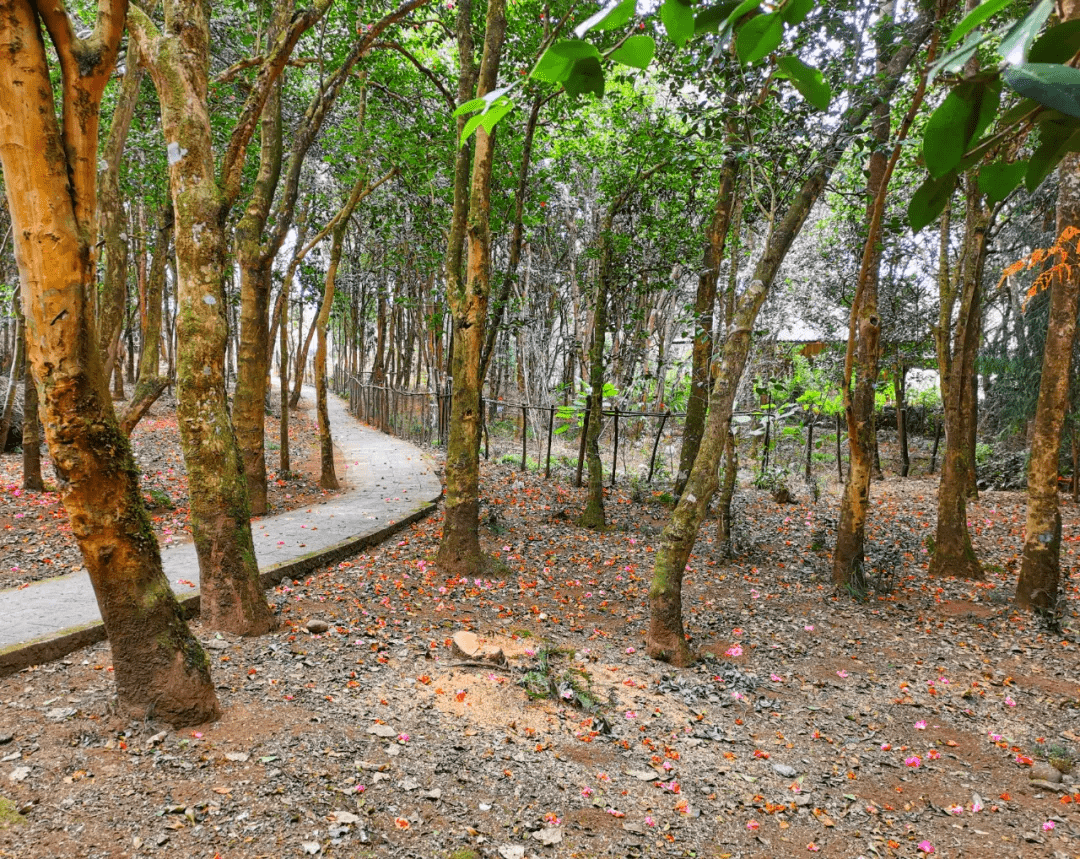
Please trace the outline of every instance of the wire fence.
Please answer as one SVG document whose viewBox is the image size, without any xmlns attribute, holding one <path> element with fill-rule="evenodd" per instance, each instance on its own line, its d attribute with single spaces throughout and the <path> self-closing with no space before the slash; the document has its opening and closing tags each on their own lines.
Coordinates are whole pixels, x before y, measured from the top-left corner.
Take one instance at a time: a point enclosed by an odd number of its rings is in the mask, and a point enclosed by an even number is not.
<svg viewBox="0 0 1080 859">
<path fill-rule="evenodd" d="M 585 458 L 585 438 L 590 420 L 603 420 L 598 443 L 607 481 L 614 485 L 618 478 L 643 480 L 670 479 L 678 466 L 684 412 L 604 409 L 595 418 L 590 398 L 584 408 L 567 405 L 535 405 L 498 399 L 482 399 L 482 452 L 485 458 L 515 464 L 522 470 L 541 470 L 549 478 L 554 470 L 573 473 L 575 483 L 580 484 Z M 418 443 L 445 447 L 449 433 L 452 387 L 448 380 L 442 387 L 408 391 L 377 384 L 336 367 L 333 376 L 333 389 L 348 400 L 349 411 L 357 419 L 392 435 Z"/>
</svg>

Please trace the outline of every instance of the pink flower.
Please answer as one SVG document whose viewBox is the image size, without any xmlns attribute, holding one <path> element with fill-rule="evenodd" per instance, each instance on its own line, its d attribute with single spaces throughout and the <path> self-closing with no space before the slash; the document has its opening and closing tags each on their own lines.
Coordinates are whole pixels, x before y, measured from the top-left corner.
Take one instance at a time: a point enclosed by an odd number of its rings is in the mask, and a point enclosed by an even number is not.
<svg viewBox="0 0 1080 859">
<path fill-rule="evenodd" d="M 927 754 L 927 758 L 930 760 L 938 760 L 941 756 L 939 751 L 935 749 L 930 749 Z"/>
<path fill-rule="evenodd" d="M 916 768 L 920 766 L 922 762 L 921 758 L 917 755 L 913 755 L 905 759 L 905 765 L 909 767 Z"/>
<path fill-rule="evenodd" d="M 635 653 L 636 651 L 634 647 L 628 647 L 627 649 L 626 647 L 626 651 L 627 655 Z"/>
<path fill-rule="evenodd" d="M 963 811 L 963 807 L 959 805 L 952 805 L 947 807 L 947 810 L 949 813 L 957 816 L 962 815 Z"/>
<path fill-rule="evenodd" d="M 646 815 L 644 822 L 646 826 L 652 827 L 656 827 L 656 821 L 650 815 Z"/>
<path fill-rule="evenodd" d="M 1048 820 L 1043 823 L 1041 827 L 1043 831 L 1050 831 L 1055 829 L 1055 824 L 1053 820 Z"/>
<path fill-rule="evenodd" d="M 836 672 L 837 676 L 841 677 L 842 678 L 846 678 L 850 675 L 846 671 L 846 670 L 841 669 Z"/>
<path fill-rule="evenodd" d="M 927 854 L 931 854 L 935 852 L 934 846 L 928 840 L 923 840 L 917 845 L 917 849 L 921 852 Z"/>
<path fill-rule="evenodd" d="M 1006 697 L 1004 702 L 1007 706 L 1012 707 L 1016 707 L 1016 702 L 1010 697 Z"/>
<path fill-rule="evenodd" d="M 760 824 L 756 820 L 752 820 L 746 823 L 746 829 L 750 831 L 756 831 L 760 828 Z"/>
<path fill-rule="evenodd" d="M 812 842 L 807 845 L 807 850 L 811 852 L 819 852 L 821 847 Z"/>
<path fill-rule="evenodd" d="M 773 672 L 770 676 L 770 681 L 777 683 L 784 683 L 783 678 Z"/>
<path fill-rule="evenodd" d="M 984 807 L 981 802 L 976 801 L 971 804 L 970 809 L 972 813 L 978 813 L 982 811 Z"/>
<path fill-rule="evenodd" d="M 582 789 L 581 794 L 582 797 L 587 798 L 591 796 L 594 790 L 590 787 L 586 787 Z"/>
<path fill-rule="evenodd" d="M 724 654 L 730 657 L 738 657 L 743 655 L 743 650 L 741 646 L 736 644 L 729 648 Z"/>
<path fill-rule="evenodd" d="M 809 632 L 814 631 L 814 626 L 812 625 L 804 625 L 804 630 Z"/>
<path fill-rule="evenodd" d="M 892 748 L 891 744 L 886 742 L 886 743 L 881 744 L 881 747 L 880 747 L 882 751 L 888 751 Z"/>
<path fill-rule="evenodd" d="M 914 724 L 915 730 L 925 730 L 927 726 L 926 720 L 919 720 Z"/>
</svg>

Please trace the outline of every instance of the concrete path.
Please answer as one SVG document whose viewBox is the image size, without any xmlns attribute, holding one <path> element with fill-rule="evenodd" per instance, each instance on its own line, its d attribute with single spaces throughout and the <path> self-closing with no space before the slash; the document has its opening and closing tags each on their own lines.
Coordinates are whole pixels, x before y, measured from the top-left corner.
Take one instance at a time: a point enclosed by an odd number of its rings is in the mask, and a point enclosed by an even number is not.
<svg viewBox="0 0 1080 859">
<path fill-rule="evenodd" d="M 298 577 L 315 568 L 347 557 L 375 544 L 430 512 L 443 491 L 432 462 L 415 446 L 362 425 L 348 413 L 345 403 L 331 394 L 329 407 L 332 435 L 346 467 L 338 476 L 346 489 L 329 500 L 299 509 L 254 519 L 251 526 L 264 586 L 270 587 L 285 576 Z M 83 572 L 36 582 L 24 588 L 0 591 L 0 676 L 59 657 L 106 638 L 88 573 Z M 162 550 L 164 569 L 173 589 L 191 611 L 197 611 L 199 572 L 194 545 L 190 541 Z M 305 388 L 305 396 L 313 400 L 313 390 Z"/>
</svg>

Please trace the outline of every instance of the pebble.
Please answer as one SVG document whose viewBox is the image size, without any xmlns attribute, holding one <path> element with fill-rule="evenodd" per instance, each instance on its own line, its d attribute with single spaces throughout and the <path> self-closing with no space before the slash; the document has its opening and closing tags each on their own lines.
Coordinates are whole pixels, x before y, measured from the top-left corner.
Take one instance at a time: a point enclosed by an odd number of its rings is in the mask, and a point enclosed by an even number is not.
<svg viewBox="0 0 1080 859">
<path fill-rule="evenodd" d="M 1056 785 L 1062 781 L 1062 772 L 1047 762 L 1040 761 L 1035 763 L 1032 767 L 1029 777 L 1032 781 L 1039 781 L 1048 782 Z"/>
<path fill-rule="evenodd" d="M 311 619 L 306 625 L 306 629 L 313 634 L 321 634 L 327 632 L 329 628 L 329 624 L 325 621 L 320 619 Z"/>
</svg>

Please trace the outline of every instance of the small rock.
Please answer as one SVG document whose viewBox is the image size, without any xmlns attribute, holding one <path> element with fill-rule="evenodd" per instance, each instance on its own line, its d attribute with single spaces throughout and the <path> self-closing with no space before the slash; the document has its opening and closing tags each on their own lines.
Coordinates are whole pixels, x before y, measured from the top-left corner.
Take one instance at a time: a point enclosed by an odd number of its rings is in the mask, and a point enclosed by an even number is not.
<svg viewBox="0 0 1080 859">
<path fill-rule="evenodd" d="M 14 783 L 23 781 L 30 775 L 31 768 L 27 766 L 23 766 L 14 768 L 8 776 L 9 782 Z"/>
<path fill-rule="evenodd" d="M 532 833 L 532 838 L 538 841 L 544 846 L 553 846 L 561 842 L 563 837 L 561 828 L 555 827 L 544 827 Z"/>
<path fill-rule="evenodd" d="M 627 770 L 626 774 L 640 781 L 654 781 L 659 779 L 660 777 L 655 771 L 643 769 L 641 770 Z"/>
<path fill-rule="evenodd" d="M 452 651 L 457 657 L 468 660 L 485 660 L 500 664 L 506 661 L 502 649 L 484 644 L 476 634 L 465 630 L 460 630 L 452 635 Z"/>
<path fill-rule="evenodd" d="M 383 738 L 398 737 L 398 731 L 389 725 L 377 723 L 368 728 L 368 733 Z"/>
<path fill-rule="evenodd" d="M 306 625 L 306 629 L 313 634 L 319 634 L 327 632 L 329 628 L 329 624 L 325 621 L 318 619 L 311 619 Z"/>
<path fill-rule="evenodd" d="M 415 779 L 409 778 L 404 778 L 397 786 L 402 790 L 408 792 L 414 791 L 420 787 L 420 784 Z"/>
<path fill-rule="evenodd" d="M 773 763 L 772 768 L 777 774 L 785 778 L 791 778 L 796 776 L 798 771 L 792 766 L 780 763 Z"/>
<path fill-rule="evenodd" d="M 13 741 L 14 735 L 10 733 L 0 733 L 0 745 L 5 745 Z"/>
<path fill-rule="evenodd" d="M 317 842 L 303 842 L 301 846 L 305 855 L 315 855 L 321 851 L 321 844 Z"/>
<path fill-rule="evenodd" d="M 498 851 L 499 855 L 503 859 L 524 859 L 525 853 L 524 846 L 507 844 L 499 847 Z"/>
<path fill-rule="evenodd" d="M 1060 783 L 1054 783 L 1039 779 L 1031 779 L 1028 784 L 1033 787 L 1051 791 L 1058 791 L 1067 793 L 1068 789 Z"/>
<path fill-rule="evenodd" d="M 1029 777 L 1032 781 L 1039 781 L 1048 782 L 1056 785 L 1062 781 L 1062 772 L 1048 762 L 1039 761 L 1034 764 L 1030 772 Z"/>
<path fill-rule="evenodd" d="M 168 731 L 161 731 L 148 739 L 147 746 L 154 746 L 164 741 L 168 735 Z"/>
<path fill-rule="evenodd" d="M 442 795 L 441 789 L 438 788 L 434 788 L 425 792 L 423 795 L 424 798 L 434 801 L 440 800 Z"/>
<path fill-rule="evenodd" d="M 65 720 L 73 716 L 77 713 L 77 709 L 72 706 L 67 708 L 55 708 L 51 709 L 46 713 L 46 717 L 49 721 L 60 722 Z"/>
<path fill-rule="evenodd" d="M 360 821 L 359 816 L 350 812 L 342 811 L 332 812 L 332 816 L 337 824 L 354 824 Z"/>
<path fill-rule="evenodd" d="M 234 762 L 246 762 L 250 757 L 249 753 L 243 752 L 227 752 L 225 755 L 226 760 Z"/>
<path fill-rule="evenodd" d="M 225 639 L 215 638 L 207 641 L 203 642 L 203 646 L 208 649 L 220 651 L 228 648 L 229 644 Z"/>
</svg>

